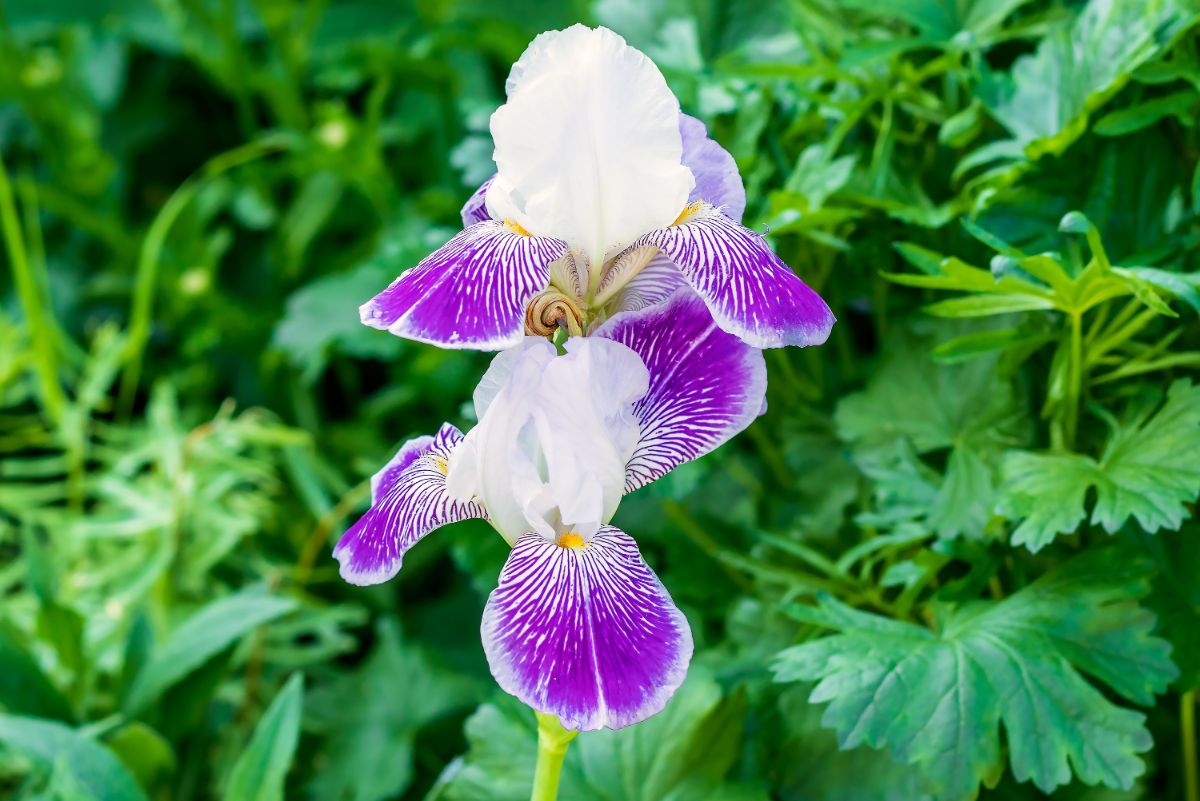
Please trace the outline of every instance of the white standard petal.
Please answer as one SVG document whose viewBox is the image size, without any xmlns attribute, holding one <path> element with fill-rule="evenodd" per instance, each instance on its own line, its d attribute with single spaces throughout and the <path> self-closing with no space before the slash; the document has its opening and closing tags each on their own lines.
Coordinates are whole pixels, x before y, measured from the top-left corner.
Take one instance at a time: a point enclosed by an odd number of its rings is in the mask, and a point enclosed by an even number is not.
<svg viewBox="0 0 1200 801">
<path fill-rule="evenodd" d="M 537 36 L 514 66 L 507 85 L 508 101 L 492 115 L 491 124 L 498 173 L 487 192 L 487 205 L 493 219 L 512 219 L 538 236 L 561 238 L 585 253 L 594 265 L 602 264 L 606 255 L 652 229 L 669 225 L 685 206 L 695 180 L 682 161 L 682 141 L 679 128 L 679 105 L 654 62 L 610 30 L 577 25 Z"/>
</svg>

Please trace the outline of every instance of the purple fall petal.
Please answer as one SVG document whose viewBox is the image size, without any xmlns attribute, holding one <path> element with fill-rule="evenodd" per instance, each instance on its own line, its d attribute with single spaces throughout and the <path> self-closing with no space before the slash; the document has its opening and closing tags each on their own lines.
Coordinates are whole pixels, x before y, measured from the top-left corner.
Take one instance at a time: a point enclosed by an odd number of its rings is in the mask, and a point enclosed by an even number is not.
<svg viewBox="0 0 1200 801">
<path fill-rule="evenodd" d="M 685 677 L 693 649 L 690 627 L 657 577 L 641 557 L 634 540 L 613 526 L 603 526 L 585 545 L 563 547 L 536 534 L 526 534 L 517 541 L 488 600 L 482 623 L 483 645 L 493 674 L 501 687 L 537 711 L 556 715 L 567 729 L 624 728 L 660 711 Z"/>
<path fill-rule="evenodd" d="M 491 219 L 486 207 L 486 193 L 495 176 L 492 176 L 485 181 L 470 197 L 461 209 L 461 214 L 464 230 L 477 223 L 487 221 Z"/>
<path fill-rule="evenodd" d="M 406 441 L 388 463 L 371 477 L 371 496 L 372 504 L 378 503 L 381 498 L 387 493 L 395 482 L 412 463 L 431 447 L 437 437 L 430 435 L 423 435 Z"/>
<path fill-rule="evenodd" d="M 746 194 L 737 165 L 732 155 L 719 144 L 707 136 L 707 129 L 703 122 L 686 114 L 681 114 L 680 129 L 683 142 L 682 163 L 691 170 L 695 179 L 695 184 L 688 202 L 702 200 L 716 207 L 736 222 L 741 222 L 746 203 Z"/>
<path fill-rule="evenodd" d="M 651 232 L 635 242 L 634 246 L 655 245 L 677 265 L 690 286 L 703 298 L 718 325 L 753 347 L 766 348 L 792 345 L 803 346 L 822 344 L 827 338 L 836 319 L 821 297 L 806 285 L 769 248 L 762 236 L 736 223 L 710 205 L 704 205 L 678 224 Z"/>
<path fill-rule="evenodd" d="M 362 323 L 408 338 L 444 347 L 496 350 L 518 344 L 522 338 L 525 306 L 532 297 L 549 283 L 549 264 L 564 253 L 567 245 L 559 240 L 518 234 L 499 222 L 484 221 L 467 228 L 360 308 Z"/>
<path fill-rule="evenodd" d="M 446 461 L 454 448 L 462 439 L 462 435 L 453 425 L 445 424 L 434 437 L 419 437 L 404 444 L 396 455 L 372 480 L 373 505 L 340 539 L 333 552 L 340 565 L 340 575 L 349 583 L 363 586 L 380 583 L 393 577 L 400 569 L 404 553 L 427 534 L 440 526 L 470 518 L 486 517 L 482 508 L 471 502 L 458 502 L 451 499 L 445 489 Z"/>
<path fill-rule="evenodd" d="M 707 454 L 746 428 L 763 411 L 767 381 L 763 353 L 717 327 L 702 299 L 686 287 L 676 292 L 668 302 L 634 312 L 624 312 L 613 317 L 595 333 L 623 343 L 639 355 L 650 373 L 649 391 L 633 407 L 642 432 L 638 445 L 626 468 L 626 493 L 650 483 L 678 465 Z"/>
</svg>

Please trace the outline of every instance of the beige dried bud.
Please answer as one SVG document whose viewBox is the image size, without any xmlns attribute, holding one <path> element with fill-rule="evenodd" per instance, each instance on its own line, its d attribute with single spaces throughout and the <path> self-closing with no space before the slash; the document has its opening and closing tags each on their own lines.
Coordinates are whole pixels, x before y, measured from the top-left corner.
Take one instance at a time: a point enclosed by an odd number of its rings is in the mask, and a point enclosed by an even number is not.
<svg viewBox="0 0 1200 801">
<path fill-rule="evenodd" d="M 584 315 L 574 301 L 564 294 L 555 290 L 547 290 L 535 296 L 527 306 L 525 321 L 525 333 L 528 335 L 550 337 L 557 331 L 560 326 L 565 326 L 570 336 L 581 336 L 583 332 Z"/>
</svg>

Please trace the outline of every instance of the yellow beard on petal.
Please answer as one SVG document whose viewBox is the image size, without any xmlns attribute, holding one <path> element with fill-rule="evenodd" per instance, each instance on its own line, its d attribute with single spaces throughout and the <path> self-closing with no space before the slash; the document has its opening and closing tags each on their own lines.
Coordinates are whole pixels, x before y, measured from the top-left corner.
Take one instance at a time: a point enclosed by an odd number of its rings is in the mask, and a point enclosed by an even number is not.
<svg viewBox="0 0 1200 801">
<path fill-rule="evenodd" d="M 505 219 L 504 225 L 509 230 L 521 236 L 528 237 L 532 237 L 533 235 L 519 223 L 511 219 Z"/>
<path fill-rule="evenodd" d="M 559 536 L 556 542 L 558 546 L 566 548 L 580 548 L 585 547 L 587 543 L 581 535 L 575 532 L 568 532 Z"/>
<path fill-rule="evenodd" d="M 700 211 L 703 205 L 703 201 L 697 200 L 686 205 L 679 215 L 671 225 L 675 226 L 685 222 Z"/>
</svg>

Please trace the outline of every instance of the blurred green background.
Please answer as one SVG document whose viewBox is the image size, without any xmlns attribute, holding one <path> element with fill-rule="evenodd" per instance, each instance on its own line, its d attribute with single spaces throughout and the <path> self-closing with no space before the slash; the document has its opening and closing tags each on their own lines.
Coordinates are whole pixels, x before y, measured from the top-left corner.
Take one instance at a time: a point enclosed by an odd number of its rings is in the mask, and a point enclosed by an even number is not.
<svg viewBox="0 0 1200 801">
<path fill-rule="evenodd" d="M 840 322 L 823 348 L 769 352 L 769 412 L 736 441 L 626 500 L 615 522 L 636 538 L 693 624 L 698 648 L 690 679 L 664 714 L 630 731 L 584 735 L 572 749 L 561 798 L 657 801 L 869 801 L 970 798 L 986 773 L 988 798 L 1039 798 L 1026 778 L 1075 799 L 1185 798 L 1190 705 L 1200 672 L 1200 532 L 1179 525 L 1200 487 L 1195 400 L 1176 429 L 1137 427 L 1171 378 L 1189 375 L 1197 358 L 1200 59 L 1192 4 L 1154 0 L 602 0 L 559 3 L 383 0 L 0 0 L 0 233 L 0 798 L 72 800 L 523 799 L 532 776 L 532 717 L 494 688 L 479 646 L 479 613 L 505 556 L 503 542 L 478 522 L 446 528 L 410 553 L 400 579 L 368 590 L 342 584 L 329 550 L 369 497 L 368 478 L 404 440 L 448 422 L 470 426 L 470 394 L 489 357 L 413 344 L 359 325 L 356 307 L 458 230 L 460 204 L 492 170 L 488 117 L 502 100 L 506 70 L 536 33 L 580 21 L 610 26 L 657 61 L 682 102 L 737 159 L 750 196 L 746 218 L 834 308 Z M 1016 615 L 1007 599 L 1082 551 L 1099 554 L 1119 586 L 1079 578 L 1037 614 L 1071 616 L 1077 651 L 1044 662 L 1100 680 L 1080 708 L 1026 715 L 1063 766 L 1006 773 L 1019 740 L 978 712 L 955 750 L 941 752 L 923 731 L 838 740 L 806 698 L 816 675 L 776 684 L 768 667 L 781 649 L 827 629 L 792 608 L 821 594 L 920 627 L 976 602 Z M 1119 417 L 1183 489 L 1159 522 L 1145 509 L 1115 537 L 1075 518 L 1036 556 L 1009 535 L 1036 503 L 1012 488 L 1005 453 L 1051 447 L 1103 461 Z M 1117 277 L 1088 319 L 1114 343 L 1073 374 L 1061 309 L 989 295 L 993 281 L 1046 279 L 1025 256 L 1051 250 L 1074 278 L 1097 252 L 1082 223 L 1059 225 L 1075 209 L 1096 225 L 1109 261 L 1146 271 Z M 937 281 L 903 287 L 883 275 L 934 276 L 944 254 L 981 268 L 955 285 L 969 303 L 926 315 Z M 1140 693 L 1095 666 L 1104 659 L 1146 680 Z M 1093 769 L 1087 763 L 1149 750 L 1146 773 L 1124 761 Z M 1148 713 L 1148 735 L 1112 733 L 1135 726 L 1126 707 Z M 935 711 L 932 706 L 880 713 L 919 722 Z M 948 763 L 974 773 L 963 785 L 946 779 Z M 1052 488 L 1037 514 L 1073 497 Z M 1041 665 L 1031 632 L 1027 663 Z M 1046 698 L 1077 697 L 1046 684 Z"/>
</svg>

